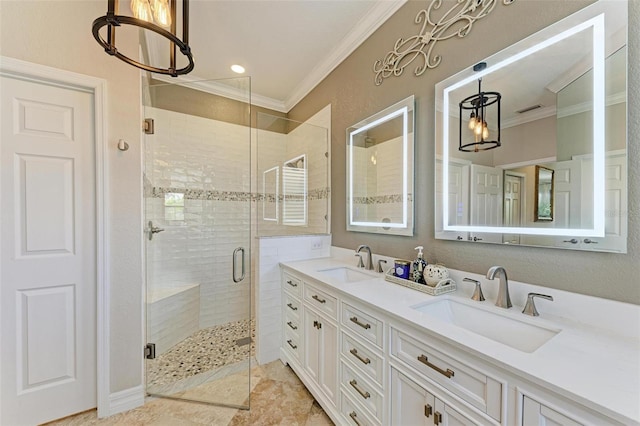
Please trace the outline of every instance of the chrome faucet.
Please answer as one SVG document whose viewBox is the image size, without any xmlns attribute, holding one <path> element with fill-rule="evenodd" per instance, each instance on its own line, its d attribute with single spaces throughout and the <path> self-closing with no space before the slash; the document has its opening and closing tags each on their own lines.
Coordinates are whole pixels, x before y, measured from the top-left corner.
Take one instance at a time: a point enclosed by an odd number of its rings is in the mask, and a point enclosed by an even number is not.
<svg viewBox="0 0 640 426">
<path fill-rule="evenodd" d="M 493 280 L 497 273 L 500 277 L 500 282 L 498 294 L 495 305 L 502 308 L 511 308 L 512 304 L 510 298 L 508 286 L 508 280 L 506 270 L 501 266 L 492 266 L 488 271 L 486 275 L 486 279 Z"/>
<path fill-rule="evenodd" d="M 368 254 L 368 257 L 366 269 L 369 270 L 374 270 L 374 266 L 373 263 L 371 250 L 369 246 L 365 245 L 361 245 L 356 249 L 356 253 L 360 253 L 362 250 L 366 250 Z"/>
</svg>

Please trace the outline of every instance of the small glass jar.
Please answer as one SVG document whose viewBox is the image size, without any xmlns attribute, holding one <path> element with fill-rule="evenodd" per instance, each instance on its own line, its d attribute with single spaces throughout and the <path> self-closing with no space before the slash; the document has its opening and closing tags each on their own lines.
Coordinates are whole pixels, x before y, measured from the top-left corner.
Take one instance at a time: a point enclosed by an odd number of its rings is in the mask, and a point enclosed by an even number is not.
<svg viewBox="0 0 640 426">
<path fill-rule="evenodd" d="M 405 260 L 398 259 L 394 260 L 394 268 L 395 274 L 397 277 L 405 279 L 409 279 L 410 272 L 411 262 L 406 260 Z"/>
</svg>

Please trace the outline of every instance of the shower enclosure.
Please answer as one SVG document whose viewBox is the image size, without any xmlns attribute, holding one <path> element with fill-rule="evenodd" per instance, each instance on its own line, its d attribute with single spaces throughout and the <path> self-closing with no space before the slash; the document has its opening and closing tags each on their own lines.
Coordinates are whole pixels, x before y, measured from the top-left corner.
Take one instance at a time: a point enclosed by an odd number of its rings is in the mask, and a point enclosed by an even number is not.
<svg viewBox="0 0 640 426">
<path fill-rule="evenodd" d="M 143 96 L 145 123 L 144 154 L 145 158 L 144 179 L 146 262 L 146 317 L 147 337 L 146 388 L 148 395 L 185 399 L 238 408 L 249 408 L 250 362 L 252 354 L 251 271 L 251 161 L 250 82 L 249 77 L 177 85 L 152 80 L 145 82 Z"/>
</svg>

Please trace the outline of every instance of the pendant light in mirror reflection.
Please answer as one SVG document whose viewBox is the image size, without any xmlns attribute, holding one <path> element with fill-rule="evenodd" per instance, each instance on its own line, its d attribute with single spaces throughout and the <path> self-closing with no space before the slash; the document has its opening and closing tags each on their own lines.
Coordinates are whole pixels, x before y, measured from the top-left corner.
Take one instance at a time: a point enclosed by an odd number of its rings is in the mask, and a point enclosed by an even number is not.
<svg viewBox="0 0 640 426">
<path fill-rule="evenodd" d="M 194 69 L 193 57 L 189 44 L 189 0 L 107 0 L 107 13 L 93 21 L 92 32 L 95 39 L 104 49 L 106 53 L 145 71 L 176 77 L 188 73 Z M 139 60 L 131 59 L 139 55 L 138 51 L 126 53 L 119 49 L 116 44 L 117 38 L 115 33 L 125 31 L 126 26 L 144 29 L 143 36 L 148 46 L 147 52 L 144 59 Z"/>
<path fill-rule="evenodd" d="M 478 93 L 467 97 L 459 103 L 460 126 L 459 133 L 459 151 L 468 152 L 476 152 L 489 150 L 501 146 L 500 137 L 500 116 L 501 94 L 498 92 L 482 92 L 482 78 L 478 78 Z M 486 62 L 481 62 L 472 67 L 477 72 L 486 69 Z M 468 113 L 469 119 L 466 131 L 463 128 L 464 119 Z"/>
</svg>

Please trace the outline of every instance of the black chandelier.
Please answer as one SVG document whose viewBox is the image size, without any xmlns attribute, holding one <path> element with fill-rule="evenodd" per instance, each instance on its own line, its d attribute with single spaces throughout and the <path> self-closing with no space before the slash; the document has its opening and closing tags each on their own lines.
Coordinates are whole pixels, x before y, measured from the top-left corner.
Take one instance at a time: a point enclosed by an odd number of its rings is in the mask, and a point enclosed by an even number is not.
<svg viewBox="0 0 640 426">
<path fill-rule="evenodd" d="M 134 66 L 150 72 L 169 75 L 174 77 L 188 73 L 194 69 L 193 57 L 188 42 L 189 16 L 189 0 L 181 0 L 182 6 L 182 40 L 176 35 L 177 5 L 178 0 L 130 0 L 131 16 L 120 14 L 120 0 L 107 0 L 108 6 L 106 15 L 100 17 L 93 21 L 92 31 L 95 39 L 104 49 L 106 53 Z M 169 67 L 161 68 L 139 62 L 119 52 L 116 46 L 116 28 L 123 25 L 131 25 L 152 31 L 169 40 Z M 176 55 L 178 49 L 188 60 L 188 64 L 182 68 L 176 68 Z M 100 29 L 106 25 L 106 40 L 100 33 Z"/>
<path fill-rule="evenodd" d="M 460 127 L 459 132 L 459 151 L 468 152 L 475 152 L 489 150 L 501 146 L 500 137 L 500 114 L 501 94 L 498 92 L 483 92 L 481 86 L 482 78 L 478 79 L 478 93 L 470 96 L 462 100 L 459 104 Z M 486 62 L 481 62 L 473 67 L 474 71 L 480 71 L 486 68 Z M 469 119 L 467 126 L 463 126 L 464 117 L 469 113 Z"/>
</svg>

